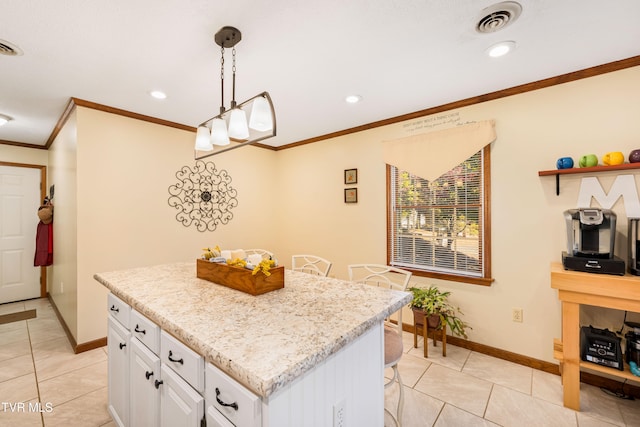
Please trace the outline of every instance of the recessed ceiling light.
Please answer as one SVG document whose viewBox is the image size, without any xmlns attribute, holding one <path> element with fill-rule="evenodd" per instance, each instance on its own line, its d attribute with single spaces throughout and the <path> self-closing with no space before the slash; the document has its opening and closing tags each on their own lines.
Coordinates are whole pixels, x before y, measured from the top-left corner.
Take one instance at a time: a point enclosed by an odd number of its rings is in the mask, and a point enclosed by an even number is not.
<svg viewBox="0 0 640 427">
<path fill-rule="evenodd" d="M 516 48 L 516 43 L 513 41 L 505 41 L 493 45 L 488 48 L 486 52 L 490 57 L 495 58 L 500 57 L 505 55 L 511 51 Z"/>
<path fill-rule="evenodd" d="M 153 90 L 155 91 L 151 91 L 150 94 L 151 96 L 157 99 L 166 99 L 167 97 L 167 96 L 164 92 L 157 90 Z"/>
<path fill-rule="evenodd" d="M 348 103 L 354 104 L 360 102 L 362 99 L 362 97 L 358 95 L 350 95 L 345 98 L 345 101 Z"/>
<path fill-rule="evenodd" d="M 0 126 L 2 126 L 6 124 L 7 123 L 12 120 L 12 118 L 3 114 L 0 114 Z"/>
</svg>

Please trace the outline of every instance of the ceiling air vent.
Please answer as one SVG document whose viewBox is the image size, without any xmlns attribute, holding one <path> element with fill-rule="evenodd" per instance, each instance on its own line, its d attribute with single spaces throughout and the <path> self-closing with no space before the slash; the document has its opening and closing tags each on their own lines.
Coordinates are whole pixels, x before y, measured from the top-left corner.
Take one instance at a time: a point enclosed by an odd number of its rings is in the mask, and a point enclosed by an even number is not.
<svg viewBox="0 0 640 427">
<path fill-rule="evenodd" d="M 481 16 L 482 16 L 476 26 L 476 30 L 480 33 L 490 33 L 498 31 L 513 23 L 521 14 L 522 8 L 519 3 L 510 1 L 497 3 L 482 10 Z"/>
<path fill-rule="evenodd" d="M 23 54 L 22 50 L 18 47 L 9 42 L 0 39 L 0 54 L 10 56 L 19 56 Z"/>
</svg>

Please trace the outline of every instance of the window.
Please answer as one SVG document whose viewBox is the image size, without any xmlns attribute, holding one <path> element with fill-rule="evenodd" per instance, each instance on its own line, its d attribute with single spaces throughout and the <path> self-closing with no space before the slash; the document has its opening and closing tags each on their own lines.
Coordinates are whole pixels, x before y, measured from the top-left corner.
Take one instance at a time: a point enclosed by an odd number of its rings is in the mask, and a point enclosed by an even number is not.
<svg viewBox="0 0 640 427">
<path fill-rule="evenodd" d="M 392 166 L 388 166 L 388 261 L 390 265 L 410 270 L 416 275 L 487 285 L 491 283 L 489 218 L 488 199 L 490 184 L 489 146 L 487 145 L 471 157 L 433 181 L 428 181 Z"/>
</svg>

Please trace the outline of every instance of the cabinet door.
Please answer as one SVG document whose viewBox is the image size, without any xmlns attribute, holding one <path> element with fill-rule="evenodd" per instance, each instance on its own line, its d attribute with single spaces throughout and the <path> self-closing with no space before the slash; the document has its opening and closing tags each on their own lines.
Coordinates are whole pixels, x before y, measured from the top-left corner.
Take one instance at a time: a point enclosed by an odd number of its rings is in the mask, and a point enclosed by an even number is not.
<svg viewBox="0 0 640 427">
<path fill-rule="evenodd" d="M 159 425 L 160 409 L 160 391 L 155 385 L 155 381 L 160 379 L 160 359 L 136 338 L 132 337 L 130 341 L 131 345 L 130 362 L 130 427 L 146 427 Z"/>
<path fill-rule="evenodd" d="M 130 333 L 117 321 L 110 315 L 108 321 L 108 408 L 111 415 L 116 424 L 121 427 L 129 427 L 129 422 L 129 343 Z"/>
<path fill-rule="evenodd" d="M 199 427 L 204 415 L 204 398 L 198 393 L 184 380 L 163 363 L 161 364 L 162 384 L 160 385 L 161 405 L 160 427 Z"/>
<path fill-rule="evenodd" d="M 229 421 L 213 406 L 209 405 L 207 408 L 206 419 L 206 423 L 207 427 L 234 427 L 234 425 Z"/>
</svg>

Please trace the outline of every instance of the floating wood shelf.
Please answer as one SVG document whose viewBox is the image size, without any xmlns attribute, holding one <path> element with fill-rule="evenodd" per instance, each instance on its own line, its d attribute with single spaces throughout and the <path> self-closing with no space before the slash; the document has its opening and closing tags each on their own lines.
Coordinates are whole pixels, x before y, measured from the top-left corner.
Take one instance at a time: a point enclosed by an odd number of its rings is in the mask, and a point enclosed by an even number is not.
<svg viewBox="0 0 640 427">
<path fill-rule="evenodd" d="M 556 179 L 556 195 L 560 195 L 559 189 L 560 175 L 567 174 L 576 174 L 585 173 L 604 172 L 635 169 L 640 169 L 640 163 L 624 163 L 624 164 L 608 166 L 599 166 L 579 168 L 558 169 L 539 171 L 538 176 L 548 176 L 555 175 Z"/>
</svg>

